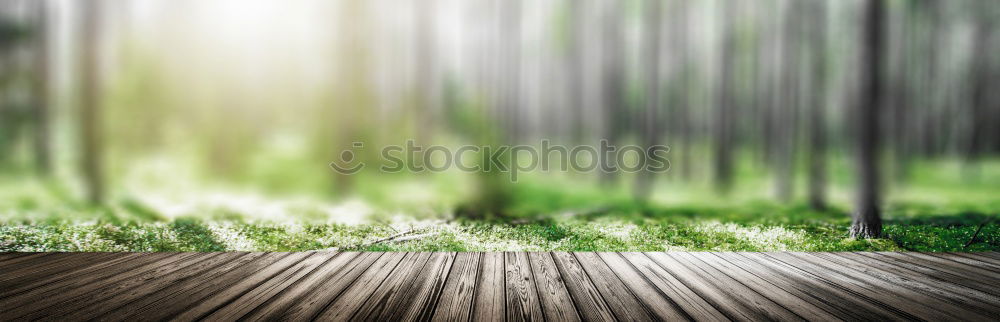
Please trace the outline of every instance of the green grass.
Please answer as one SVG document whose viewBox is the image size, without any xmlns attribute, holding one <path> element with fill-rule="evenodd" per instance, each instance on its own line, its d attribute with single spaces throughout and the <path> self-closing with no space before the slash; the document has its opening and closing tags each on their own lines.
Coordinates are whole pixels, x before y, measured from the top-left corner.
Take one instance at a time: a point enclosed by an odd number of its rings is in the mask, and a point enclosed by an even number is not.
<svg viewBox="0 0 1000 322">
<path fill-rule="evenodd" d="M 796 207 L 759 204 L 731 209 L 664 208 L 629 214 L 619 213 L 615 210 L 575 216 L 561 215 L 512 221 L 412 221 L 405 224 L 347 224 L 269 223 L 179 218 L 167 221 L 148 222 L 111 220 L 76 222 L 8 223 L 0 227 L 0 251 L 295 251 L 325 249 L 345 249 L 371 251 L 795 251 L 1000 251 L 1000 223 L 985 224 L 975 242 L 965 249 L 975 230 L 989 217 L 981 214 L 944 215 L 938 216 L 920 215 L 886 219 L 886 239 L 856 240 L 847 237 L 849 221 L 845 215 L 836 211 L 812 212 Z M 404 231 L 420 238 L 369 244 Z"/>
<path fill-rule="evenodd" d="M 819 212 L 808 209 L 801 200 L 786 206 L 769 200 L 766 180 L 743 180 L 728 197 L 712 195 L 710 186 L 662 180 L 652 203 L 634 203 L 625 187 L 608 189 L 569 181 L 525 178 L 514 191 L 509 217 L 504 220 L 467 220 L 450 218 L 448 201 L 429 207 L 412 206 L 430 200 L 442 200 L 440 194 L 457 201 L 464 187 L 448 182 L 433 184 L 398 184 L 376 204 L 336 208 L 322 201 L 232 197 L 231 205 L 191 206 L 168 202 L 145 202 L 137 195 L 119 196 L 105 207 L 89 207 L 73 200 L 79 193 L 56 184 L 21 178 L 0 181 L 0 251 L 296 251 L 326 249 L 374 251 L 996 251 L 1000 251 L 1000 166 L 985 170 L 980 181 L 970 183 L 930 171 L 922 171 L 907 188 L 892 188 L 885 206 L 883 239 L 859 240 L 848 238 L 849 193 L 839 185 L 831 185 L 831 210 Z M 363 213 L 361 220 L 345 221 L 337 213 Z M 408 230 L 403 239 L 372 243 Z M 412 199 L 390 199 L 401 195 Z M 971 236 L 982 226 L 976 239 Z"/>
</svg>

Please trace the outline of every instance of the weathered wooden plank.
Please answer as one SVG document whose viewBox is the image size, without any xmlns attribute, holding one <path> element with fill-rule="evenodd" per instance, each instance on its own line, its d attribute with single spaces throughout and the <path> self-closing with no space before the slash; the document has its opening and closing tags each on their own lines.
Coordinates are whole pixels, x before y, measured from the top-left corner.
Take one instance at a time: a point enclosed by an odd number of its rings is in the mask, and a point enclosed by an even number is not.
<svg viewBox="0 0 1000 322">
<path fill-rule="evenodd" d="M 582 267 L 598 290 L 602 293 L 605 301 L 619 319 L 637 321 L 651 321 L 656 319 L 646 306 L 640 302 L 596 253 L 585 252 L 573 253 Z"/>
<path fill-rule="evenodd" d="M 793 256 L 789 253 L 766 253 L 767 256 L 777 261 L 800 270 L 809 272 L 820 278 L 830 281 L 835 286 L 849 291 L 859 297 L 868 298 L 877 303 L 883 303 L 886 310 L 892 310 L 901 315 L 908 315 L 916 319 L 926 320 L 945 319 L 948 315 L 935 309 L 924 306 L 913 307 L 912 300 L 901 297 L 885 289 L 872 284 L 868 281 L 859 278 L 845 269 L 834 269 L 813 263 L 810 259 Z"/>
<path fill-rule="evenodd" d="M 899 256 L 909 256 L 929 265 L 933 265 L 934 268 L 959 271 L 964 275 L 978 276 L 993 279 L 1000 279 L 1000 273 L 985 269 L 975 265 L 971 265 L 924 253 L 908 252 L 903 253 L 895 253 Z"/>
<path fill-rule="evenodd" d="M 291 321 L 311 320 L 317 315 L 331 302 L 353 283 L 381 257 L 384 253 L 365 252 L 367 253 L 359 253 L 339 269 L 325 276 L 314 274 L 310 276 L 320 279 L 312 283 L 301 283 L 303 287 L 312 288 L 306 293 L 292 301 L 290 306 L 280 315 L 280 319 Z M 260 315 L 262 319 L 271 320 L 279 318 L 279 316 Z M 280 312 L 277 308 L 274 312 Z M 339 256 L 335 261 L 341 259 Z"/>
<path fill-rule="evenodd" d="M 484 253 L 480 262 L 480 271 L 478 275 L 476 292 L 473 304 L 473 321 L 502 321 L 505 316 L 505 304 L 504 257 L 502 253 L 491 252 L 489 253 Z"/>
<path fill-rule="evenodd" d="M 849 277 L 861 283 L 874 290 L 880 300 L 887 300 L 894 297 L 907 300 L 890 304 L 908 312 L 909 312 L 928 311 L 934 311 L 937 316 L 946 319 L 983 319 L 980 314 L 966 311 L 935 298 L 904 287 L 887 283 L 877 278 L 836 262 L 830 261 L 810 253 L 781 253 L 792 258 L 799 258 L 793 265 L 799 265 L 804 262 L 808 262 L 829 272 L 835 272 Z M 930 307 L 930 310 L 924 310 L 924 307 Z"/>
<path fill-rule="evenodd" d="M 425 265 L 417 279 L 413 281 L 413 285 L 404 296 L 408 301 L 399 301 L 399 307 L 391 307 L 387 312 L 380 317 L 386 320 L 419 321 L 427 321 L 432 317 L 445 283 L 454 264 L 455 253 L 434 253 Z"/>
<path fill-rule="evenodd" d="M 173 265 L 162 266 L 138 276 L 123 280 L 108 286 L 88 292 L 86 296 L 59 303 L 57 309 L 45 309 L 43 314 L 53 315 L 68 320 L 80 320 L 91 319 L 119 306 L 126 305 L 186 278 L 200 274 L 247 254 L 248 253 L 204 253 L 194 257 L 188 262 L 179 262 Z"/>
<path fill-rule="evenodd" d="M 839 307 L 825 299 L 814 298 L 811 291 L 804 291 L 786 284 L 778 278 L 771 278 L 777 275 L 766 270 L 756 271 L 739 261 L 730 262 L 717 253 L 692 253 L 686 254 L 704 262 L 720 272 L 727 275 L 800 316 L 809 320 L 824 320 L 847 319 L 853 316 L 849 309 Z"/>
<path fill-rule="evenodd" d="M 470 253 L 350 253 L 319 260 L 314 253 L 157 253 L 151 254 L 73 253 L 69 254 L 19 254 L 6 259 L 27 258 L 0 277 L 0 320 L 60 318 L 78 320 L 161 320 L 165 319 L 326 320 L 368 319 L 373 320 L 499 320 L 503 319 L 588 320 L 637 319 L 636 312 L 648 319 L 745 320 L 776 319 L 915 320 L 989 319 L 1000 313 L 1000 293 L 995 254 L 855 253 Z M 762 312 L 762 299 L 795 315 L 783 316 Z"/>
<path fill-rule="evenodd" d="M 813 320 L 834 320 L 835 316 L 785 291 L 755 277 L 738 268 L 707 253 L 700 252 L 696 253 L 678 252 L 670 255 L 678 260 L 703 273 L 703 278 L 711 278 L 715 280 L 716 285 L 724 285 L 725 289 L 739 295 L 738 300 L 743 301 L 748 305 L 756 307 L 773 312 L 780 312 L 786 314 L 786 318 Z M 790 311 L 791 315 L 787 315 Z"/>
<path fill-rule="evenodd" d="M 272 299 L 322 265 L 339 254 L 335 252 L 319 252 L 311 254 L 304 260 L 292 266 L 253 289 L 239 297 L 230 303 L 218 309 L 206 317 L 207 320 L 233 320 L 240 319 L 258 307 Z"/>
<path fill-rule="evenodd" d="M 35 254 L 35 252 L 0 252 L 0 263 L 7 260 L 19 257 L 28 255 Z"/>
<path fill-rule="evenodd" d="M 408 254 L 403 260 L 391 273 L 382 284 L 377 287 L 371 295 L 358 309 L 350 319 L 357 320 L 383 320 L 381 316 L 391 314 L 393 310 L 407 305 L 411 298 L 405 297 L 409 290 L 413 286 L 412 282 L 420 276 L 422 270 L 431 258 L 432 253 L 420 252 Z"/>
<path fill-rule="evenodd" d="M 974 254 L 982 256 L 989 257 L 995 259 L 1000 260 L 1000 252 L 994 251 L 989 251 L 987 252 L 975 252 Z"/>
<path fill-rule="evenodd" d="M 134 265 L 121 265 L 108 267 L 97 271 L 93 271 L 83 276 L 50 284 L 27 292 L 19 296 L 0 300 L 0 314 L 7 318 L 13 319 L 32 313 L 73 298 L 81 297 L 93 290 L 109 285 L 163 266 L 170 265 L 192 259 L 196 254 L 186 253 L 171 253 L 167 254 L 150 254 L 136 258 L 134 262 L 128 263 Z"/>
<path fill-rule="evenodd" d="M 153 256 L 149 256 L 143 253 L 124 253 L 93 265 L 84 266 L 59 274 L 48 276 L 43 276 L 29 280 L 10 284 L 3 288 L 0 288 L 0 298 L 7 298 L 15 295 L 20 296 L 30 296 L 48 290 L 71 287 L 72 283 L 77 282 L 82 278 L 96 274 L 104 274 L 110 271 L 116 271 L 121 269 L 120 264 L 127 262 L 133 266 L 143 262 L 150 262 L 167 255 L 162 254 Z"/>
<path fill-rule="evenodd" d="M 990 287 L 994 284 L 1000 284 L 1000 281 L 968 276 L 964 272 L 951 269 L 946 266 L 934 265 L 924 261 L 916 259 L 910 256 L 896 256 L 896 253 L 889 253 L 859 252 L 858 255 L 867 257 L 921 273 L 931 278 L 959 285 L 995 296 L 1000 297 L 1000 288 L 994 287 Z M 992 281 L 996 283 L 988 283 Z"/>
<path fill-rule="evenodd" d="M 125 305 L 121 305 L 103 315 L 99 320 L 114 321 L 143 320 L 159 320 L 176 315 L 181 311 L 208 296 L 226 288 L 235 283 L 236 280 L 245 278 L 289 255 L 288 253 L 251 253 L 242 257 L 220 266 L 206 270 L 190 278 L 174 283 L 168 287 L 134 301 Z"/>
<path fill-rule="evenodd" d="M 25 267 L 19 269 L 3 270 L 4 272 L 0 277 L 0 288 L 5 289 L 9 289 L 28 284 L 39 279 L 48 278 L 52 276 L 75 270 L 79 270 L 91 265 L 97 264 L 107 260 L 122 256 L 120 253 L 60 253 L 38 265 Z"/>
<path fill-rule="evenodd" d="M 818 272 L 806 271 L 756 253 L 728 253 L 718 255 L 746 269 L 750 269 L 756 272 L 764 272 L 757 275 L 777 283 L 784 283 L 787 289 L 796 289 L 819 302 L 827 303 L 840 309 L 841 311 L 831 310 L 831 312 L 844 313 L 848 320 L 885 321 L 906 321 L 916 319 L 911 315 L 896 311 L 884 304 L 860 294 L 854 293 L 827 280 Z"/>
<path fill-rule="evenodd" d="M 42 252 L 40 253 L 28 253 L 20 254 L 15 257 L 9 258 L 0 262 L 0 269 L 5 270 L 14 270 L 23 267 L 28 267 L 48 261 L 47 257 L 58 254 L 59 253 Z"/>
<path fill-rule="evenodd" d="M 539 321 L 544 319 L 541 311 L 541 307 L 538 299 L 530 264 L 527 255 L 522 252 L 504 252 L 505 274 L 506 304 L 506 321 Z"/>
<path fill-rule="evenodd" d="M 996 258 L 991 256 L 989 256 L 990 252 L 976 252 L 970 253 L 952 252 L 948 253 L 969 258 L 978 261 L 988 262 L 996 265 L 1000 265 L 1000 258 Z"/>
<path fill-rule="evenodd" d="M 352 262 L 356 263 L 364 261 L 361 257 L 362 253 L 351 252 L 338 254 L 309 273 L 302 278 L 247 314 L 241 319 L 252 321 L 266 321 L 275 320 L 283 315 L 286 310 L 293 305 L 300 302 L 300 298 L 304 296 L 313 290 L 319 288 L 322 283 L 337 278 L 343 278 L 336 273 L 347 273 Z M 329 293 L 329 290 L 323 289 Z"/>
<path fill-rule="evenodd" d="M 119 281 L 155 268 L 162 265 L 166 265 L 192 257 L 192 254 L 162 253 L 164 254 L 150 254 L 136 258 L 127 265 L 110 266 L 97 270 L 88 270 L 86 274 L 69 279 L 57 279 L 52 282 L 11 297 L 0 299 L 0 314 L 5 317 L 15 318 L 52 305 L 73 297 L 81 296 L 94 288 Z"/>
<path fill-rule="evenodd" d="M 1000 263 L 995 263 L 992 259 L 986 258 L 974 258 L 967 254 L 959 253 L 927 253 L 933 256 L 936 256 L 959 262 L 967 265 L 979 267 L 990 270 L 994 272 L 1000 273 Z"/>
<path fill-rule="evenodd" d="M 537 252 L 531 252 L 527 254 L 532 270 L 539 299 L 545 319 L 551 321 L 579 321 L 580 319 L 569 293 L 558 270 L 554 261 L 549 253 Z"/>
<path fill-rule="evenodd" d="M 604 300 L 601 290 L 593 283 L 585 270 L 581 265 L 576 257 L 572 253 L 560 252 L 551 253 L 562 278 L 577 308 L 581 318 L 586 321 L 611 321 L 616 319 L 615 314 L 609 305 Z"/>
<path fill-rule="evenodd" d="M 463 252 L 457 254 L 452 268 L 449 273 L 432 320 L 437 321 L 469 321 L 472 317 L 472 306 L 474 298 L 482 254 L 478 253 Z"/>
<path fill-rule="evenodd" d="M 349 320 L 354 313 L 365 303 L 395 269 L 406 258 L 415 258 L 417 253 L 387 253 L 382 256 L 349 287 L 333 300 L 315 319 L 325 321 L 335 320 L 336 321 Z"/>
<path fill-rule="evenodd" d="M 234 283 L 210 296 L 203 298 L 192 305 L 181 309 L 177 315 L 173 317 L 174 320 L 187 321 L 200 319 L 262 284 L 289 268 L 316 254 L 313 253 L 291 253 L 271 265 L 244 278 L 237 279 Z"/>
<path fill-rule="evenodd" d="M 729 321 L 728 317 L 688 287 L 669 272 L 642 253 L 635 252 L 619 253 L 619 255 L 626 259 L 645 279 L 658 288 L 660 292 L 679 305 L 679 307 L 685 311 L 687 315 L 698 321 Z"/>
<path fill-rule="evenodd" d="M 618 253 L 596 253 L 610 269 L 611 273 L 617 275 L 622 283 L 631 291 L 640 302 L 644 304 L 648 311 L 654 315 L 657 319 L 673 321 L 682 320 L 690 320 L 691 318 L 682 310 L 665 294 L 646 280 L 639 272 Z"/>
<path fill-rule="evenodd" d="M 930 295 L 959 306 L 965 306 L 971 309 L 980 310 L 1000 315 L 1000 297 L 938 279 L 934 276 L 929 275 L 855 253 L 818 253 L 813 255 L 823 256 L 831 260 L 837 260 L 838 258 L 852 262 L 851 266 L 857 265 L 857 269 L 865 272 L 882 280 Z"/>
<path fill-rule="evenodd" d="M 665 253 L 647 253 L 648 256 L 674 275 L 686 285 L 735 320 L 757 321 L 762 320 L 802 320 L 798 316 L 777 304 L 732 279 L 723 279 L 711 272 L 706 271 L 700 266 L 675 257 Z"/>
</svg>

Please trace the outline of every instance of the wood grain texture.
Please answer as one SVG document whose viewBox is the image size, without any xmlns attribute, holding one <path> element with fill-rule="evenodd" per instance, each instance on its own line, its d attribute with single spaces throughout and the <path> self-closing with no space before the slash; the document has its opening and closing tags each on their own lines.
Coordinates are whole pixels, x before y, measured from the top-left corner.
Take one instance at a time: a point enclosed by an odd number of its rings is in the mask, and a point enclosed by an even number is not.
<svg viewBox="0 0 1000 322">
<path fill-rule="evenodd" d="M 546 320 L 555 321 L 577 321 L 581 320 L 576 310 L 570 295 L 550 253 L 531 252 L 527 254 L 532 268 L 532 273 L 535 279 L 535 284 L 542 310 Z"/>
<path fill-rule="evenodd" d="M 616 316 L 625 317 L 629 320 L 638 321 L 651 321 L 656 319 L 646 306 L 642 304 L 630 290 L 621 281 L 596 253 L 574 253 L 574 254 L 594 285 L 602 294 L 606 302 Z"/>
<path fill-rule="evenodd" d="M 502 253 L 494 253 L 484 253 L 480 262 L 480 270 L 474 299 L 472 312 L 474 321 L 503 321 L 505 317 L 505 304 L 504 257 Z"/>
<path fill-rule="evenodd" d="M 199 319 L 213 312 L 217 309 L 239 297 L 263 283 L 280 274 L 290 267 L 298 263 L 312 255 L 311 253 L 293 253 L 282 258 L 276 262 L 246 276 L 237 279 L 230 285 L 221 286 L 211 295 L 196 302 L 191 306 L 184 309 L 174 317 L 175 320 L 186 321 Z"/>
<path fill-rule="evenodd" d="M 277 316 L 266 316 L 267 319 L 275 318 L 292 321 L 309 320 L 313 318 L 331 302 L 358 279 L 362 274 L 376 263 L 384 254 L 380 253 L 358 253 L 350 261 L 342 265 L 336 270 L 324 276 L 315 275 L 318 280 L 314 284 L 302 283 L 303 288 L 308 288 L 308 292 L 291 302 L 291 306 Z M 335 260 L 334 264 L 339 263 Z"/>
<path fill-rule="evenodd" d="M 647 280 L 622 257 L 616 253 L 598 253 L 599 256 L 610 269 L 611 272 L 619 277 L 620 281 L 628 288 L 653 316 L 660 320 L 669 320 L 673 321 L 680 320 L 691 319 L 672 299 L 661 292 Z"/>
<path fill-rule="evenodd" d="M 459 321 L 540 320 L 559 321 L 665 320 L 744 321 L 769 320 L 868 320 L 891 321 L 926 320 L 991 320 L 1000 313 L 1000 278 L 997 253 L 524 253 L 359 253 L 353 252 L 249 253 L 0 253 L 0 320 L 188 321 L 197 320 L 299 320 Z"/>
<path fill-rule="evenodd" d="M 731 319 L 755 321 L 764 320 L 802 320 L 798 316 L 768 299 L 763 297 L 739 282 L 713 275 L 715 272 L 705 270 L 706 265 L 698 265 L 676 257 L 676 254 L 660 253 L 648 253 L 647 255 L 663 267 L 672 273 L 685 284 L 711 303 L 725 312 Z"/>
<path fill-rule="evenodd" d="M 615 315 L 605 301 L 601 291 L 594 284 L 575 256 L 571 253 L 558 252 L 552 254 L 557 266 L 570 294 L 573 299 L 581 318 L 587 321 L 607 321 L 615 319 Z"/>
<path fill-rule="evenodd" d="M 441 293 L 435 313 L 432 320 L 437 321 L 469 321 L 472 317 L 472 306 L 476 290 L 476 284 L 479 276 L 480 260 L 483 254 L 477 253 L 460 253 L 457 254 L 452 268 Z"/>
<path fill-rule="evenodd" d="M 400 263 L 405 257 L 414 257 L 414 253 L 385 253 L 362 274 L 351 286 L 346 289 L 330 303 L 314 318 L 318 320 L 348 320 L 369 298 L 382 284 Z"/>
<path fill-rule="evenodd" d="M 824 280 L 807 272 L 772 261 L 762 260 L 753 260 L 757 257 L 746 258 L 743 253 L 715 253 L 713 254 L 750 272 L 755 276 L 802 298 L 841 318 L 846 317 L 853 320 L 903 321 L 910 317 L 895 315 L 869 300 L 861 298 L 839 288 L 833 287 Z"/>
<path fill-rule="evenodd" d="M 523 252 L 504 252 L 505 273 L 506 305 L 506 321 L 539 321 L 544 319 L 541 312 L 541 307 L 538 298 L 535 282 L 527 255 Z"/>
<path fill-rule="evenodd" d="M 335 253 L 311 253 L 308 257 L 267 280 L 226 305 L 216 310 L 205 318 L 209 320 L 233 320 L 240 319 L 254 310 L 275 298 L 286 290 L 293 287 L 297 282 L 309 274 L 318 267 L 339 254 Z"/>
<path fill-rule="evenodd" d="M 699 321 L 727 321 L 730 319 L 726 315 L 687 286 L 662 267 L 657 264 L 644 254 L 640 253 L 617 253 L 626 260 L 648 281 L 660 290 L 661 294 L 668 297 L 682 309 L 692 318 Z"/>
<path fill-rule="evenodd" d="M 804 253 L 770 253 L 766 255 L 776 258 L 789 265 L 812 271 L 858 294 L 862 294 L 888 306 L 898 308 L 902 311 L 915 316 L 920 319 L 929 320 L 941 320 L 948 316 L 959 316 L 958 312 L 950 314 L 939 309 L 928 305 L 914 305 L 918 303 L 932 303 L 936 305 L 936 301 L 926 302 L 920 302 L 913 298 L 914 296 L 925 299 L 927 298 L 915 292 L 900 294 L 893 291 L 894 287 L 878 280 L 839 265 L 830 263 Z"/>
</svg>

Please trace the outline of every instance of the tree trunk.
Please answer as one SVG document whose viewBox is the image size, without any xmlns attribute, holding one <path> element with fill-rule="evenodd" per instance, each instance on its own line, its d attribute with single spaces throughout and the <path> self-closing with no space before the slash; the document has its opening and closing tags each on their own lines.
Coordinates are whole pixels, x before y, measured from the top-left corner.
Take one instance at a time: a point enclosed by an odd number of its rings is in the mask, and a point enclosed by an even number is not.
<svg viewBox="0 0 1000 322">
<path fill-rule="evenodd" d="M 35 32 L 35 41 L 36 51 L 34 55 L 35 63 L 35 75 L 33 88 L 35 101 L 34 112 L 35 125 L 34 130 L 34 147 L 36 167 L 39 174 L 45 176 L 51 173 L 51 142 L 49 115 L 50 111 L 49 107 L 50 103 L 49 92 L 50 81 L 49 74 L 49 43 L 48 12 L 49 8 L 47 0 L 39 0 L 37 4 L 38 15 L 37 28 Z"/>
<path fill-rule="evenodd" d="M 719 100 L 714 114 L 715 122 L 713 126 L 715 143 L 714 176 L 716 189 L 719 193 L 726 194 L 730 191 L 732 183 L 732 160 L 731 115 L 735 98 L 734 95 L 732 75 L 733 69 L 733 49 L 734 35 L 732 19 L 735 19 L 735 3 L 722 4 L 722 11 L 724 23 L 722 30 L 722 63 L 720 79 Z"/>
<path fill-rule="evenodd" d="M 87 199 L 94 204 L 101 204 L 105 198 L 105 184 L 103 174 L 103 159 L 101 80 L 99 64 L 99 53 L 102 1 L 89 1 L 81 4 L 82 16 L 82 41 L 80 73 L 82 87 L 80 111 L 80 125 L 82 145 L 81 164 L 83 177 L 87 191 Z"/>
<path fill-rule="evenodd" d="M 645 51 L 643 57 L 643 68 L 645 72 L 645 85 L 643 117 L 640 121 L 640 140 L 645 150 L 656 143 L 660 136 L 659 123 L 659 117 L 661 105 L 659 61 L 661 3 L 662 0 L 647 0 L 645 27 Z M 636 200 L 645 201 L 651 192 L 654 174 L 646 169 L 641 169 L 636 179 L 633 194 Z"/>
<path fill-rule="evenodd" d="M 826 102 L 826 61 L 825 14 L 826 2 L 816 2 L 813 11 L 815 19 L 811 24 L 815 44 L 812 48 L 813 83 L 811 96 L 812 102 L 809 107 L 810 114 L 809 121 L 809 135 L 810 141 L 808 154 L 809 158 L 809 204 L 813 209 L 822 210 L 826 208 L 825 192 L 826 184 L 826 151 L 827 147 L 825 110 Z"/>
<path fill-rule="evenodd" d="M 623 43 L 624 34 L 622 32 L 622 4 L 616 1 L 607 2 L 602 38 L 604 45 L 605 62 L 602 87 L 603 91 L 604 133 L 603 139 L 607 140 L 611 146 L 617 144 L 623 128 L 621 115 L 625 110 L 625 87 Z M 600 181 L 602 185 L 609 186 L 614 184 L 618 177 L 618 172 L 612 171 L 600 171 Z M 608 158 L 603 153 L 598 156 L 602 159 L 602 163 L 612 167 L 616 162 L 615 158 Z"/>
<path fill-rule="evenodd" d="M 799 8 L 805 4 L 798 1 L 791 1 L 786 9 L 782 46 L 781 77 L 782 86 L 779 90 L 780 95 L 779 100 L 776 127 L 776 150 L 775 163 L 777 172 L 775 189 L 776 199 L 787 203 L 793 198 L 794 190 L 794 178 L 796 165 L 795 158 L 795 152 L 798 111 L 801 100 L 799 72 L 799 55 L 801 39 L 799 17 L 804 13 Z"/>
<path fill-rule="evenodd" d="M 866 6 L 863 43 L 861 47 L 861 85 L 860 102 L 856 106 L 856 141 L 857 149 L 856 158 L 858 175 L 856 191 L 857 195 L 850 235 L 855 238 L 876 238 L 882 235 L 882 223 L 880 213 L 879 171 L 877 158 L 880 138 L 879 129 L 882 100 L 881 63 L 882 55 L 881 47 L 883 40 L 882 22 L 884 15 L 884 0 L 868 0 Z"/>
</svg>

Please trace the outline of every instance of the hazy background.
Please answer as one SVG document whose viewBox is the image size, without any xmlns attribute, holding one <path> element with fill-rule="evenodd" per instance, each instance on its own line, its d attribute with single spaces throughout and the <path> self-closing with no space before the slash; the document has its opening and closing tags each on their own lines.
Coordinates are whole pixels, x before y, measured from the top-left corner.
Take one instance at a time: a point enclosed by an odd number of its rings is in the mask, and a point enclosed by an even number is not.
<svg viewBox="0 0 1000 322">
<path fill-rule="evenodd" d="M 341 1 L 184 0 L 88 1 L 1 0 L 0 11 L 0 206 L 9 221 L 102 216 L 119 208 L 133 213 L 151 209 L 159 217 L 195 216 L 229 218 L 203 209 L 223 208 L 254 219 L 364 222 L 371 213 L 417 218 L 507 216 L 602 207 L 604 196 L 660 205 L 721 205 L 755 200 L 849 210 L 856 170 L 851 160 L 857 140 L 855 125 L 868 114 L 859 114 L 859 81 L 877 67 L 883 92 L 878 109 L 879 177 L 891 203 L 958 204 L 961 211 L 992 211 L 1000 201 L 1000 167 L 995 158 L 1000 149 L 1000 20 L 997 1 L 887 1 L 881 25 L 886 36 L 876 51 L 881 63 L 869 69 L 861 62 L 864 1 L 497 0 Z M 378 173 L 378 148 L 410 139 L 420 144 L 461 145 L 538 144 L 541 138 L 565 145 L 596 145 L 601 138 L 616 144 L 668 145 L 672 169 L 666 174 L 536 173 L 513 185 L 494 173 Z M 355 141 L 366 145 L 354 154 L 370 165 L 357 176 L 338 175 L 327 166 Z M 88 205 L 106 205 L 108 212 L 79 211 Z"/>
</svg>

